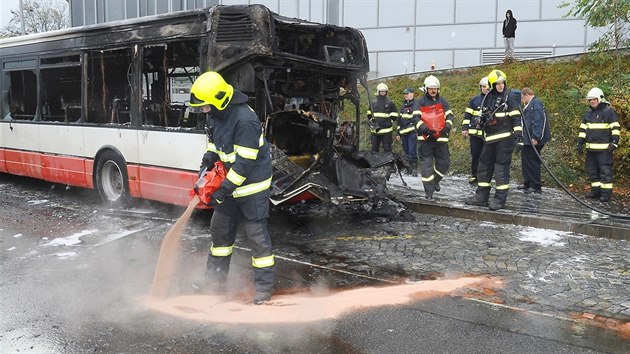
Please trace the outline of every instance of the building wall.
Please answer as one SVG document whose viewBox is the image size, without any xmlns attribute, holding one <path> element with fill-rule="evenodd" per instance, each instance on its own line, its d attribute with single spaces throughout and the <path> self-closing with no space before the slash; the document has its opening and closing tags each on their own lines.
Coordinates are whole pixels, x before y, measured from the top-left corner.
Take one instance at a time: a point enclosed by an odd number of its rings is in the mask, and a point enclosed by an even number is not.
<svg viewBox="0 0 630 354">
<path fill-rule="evenodd" d="M 70 0 L 72 25 L 77 26 L 189 9 L 207 7 L 218 4 L 228 5 L 260 3 L 285 16 L 301 18 L 312 21 L 359 28 L 365 35 L 370 53 L 371 78 L 382 77 L 428 70 L 470 66 L 499 62 L 503 59 L 504 44 L 501 29 L 506 10 L 511 8 L 518 23 L 515 42 L 516 57 L 521 59 L 584 52 L 591 43 L 599 38 L 599 33 L 594 29 L 587 27 L 584 20 L 573 18 L 562 18 L 568 10 L 557 8 L 564 0 L 323 0 L 113 0 Z"/>
</svg>

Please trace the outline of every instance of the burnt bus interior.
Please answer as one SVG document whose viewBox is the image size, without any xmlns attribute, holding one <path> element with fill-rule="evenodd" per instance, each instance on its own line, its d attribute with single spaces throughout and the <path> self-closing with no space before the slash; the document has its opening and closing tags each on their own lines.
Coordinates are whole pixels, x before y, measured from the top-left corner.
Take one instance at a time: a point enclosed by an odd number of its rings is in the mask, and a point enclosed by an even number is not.
<svg viewBox="0 0 630 354">
<path fill-rule="evenodd" d="M 210 69 L 220 71 L 232 85 L 250 96 L 250 105 L 263 121 L 265 136 L 271 144 L 274 163 L 273 203 L 280 204 L 307 190 L 324 201 L 367 200 L 384 195 L 384 181 L 396 170 L 398 161 L 390 154 L 382 155 L 358 152 L 359 96 L 357 86 L 360 81 L 365 87 L 369 64 L 363 36 L 356 30 L 328 25 L 309 23 L 280 16 L 259 5 L 246 6 L 216 6 L 204 12 L 196 11 L 193 18 L 176 19 L 183 28 L 199 30 L 200 25 L 191 21 L 206 21 L 211 28 L 186 37 L 176 33 L 164 40 L 155 35 L 175 28 L 167 22 L 159 27 L 145 26 L 147 39 L 135 45 L 112 39 L 117 35 L 112 29 L 104 35 L 111 43 L 110 47 L 36 56 L 31 58 L 5 59 L 2 63 L 2 118 L 16 120 L 32 120 L 62 124 L 103 124 L 156 129 L 172 129 L 204 131 L 205 115 L 187 110 L 190 86 L 201 72 Z M 341 122 L 339 116 L 345 102 L 353 103 L 355 114 L 355 121 Z"/>
</svg>

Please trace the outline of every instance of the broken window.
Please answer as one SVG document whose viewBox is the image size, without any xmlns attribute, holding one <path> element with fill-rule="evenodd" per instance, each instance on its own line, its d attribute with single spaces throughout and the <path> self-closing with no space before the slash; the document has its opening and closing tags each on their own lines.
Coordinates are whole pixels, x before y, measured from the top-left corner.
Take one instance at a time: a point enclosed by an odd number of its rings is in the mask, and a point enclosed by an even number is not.
<svg viewBox="0 0 630 354">
<path fill-rule="evenodd" d="M 87 86 L 88 92 L 87 113 L 86 122 L 99 124 L 106 123 L 129 124 L 131 120 L 131 97 L 132 91 L 130 81 L 132 70 L 132 61 L 131 48 L 105 51 L 100 50 L 88 52 L 88 79 Z"/>
<path fill-rule="evenodd" d="M 37 112 L 37 84 L 36 67 L 37 63 L 36 59 L 28 59 L 26 60 L 3 62 L 2 98 L 3 102 L 3 117 L 20 120 L 32 120 L 36 118 Z"/>
<path fill-rule="evenodd" d="M 142 87 L 143 97 L 142 110 L 143 124 L 151 126 L 170 127 L 198 127 L 197 123 L 204 123 L 200 118 L 201 114 L 188 113 L 184 103 L 189 100 L 190 87 L 199 74 L 200 69 L 199 40 L 186 40 L 157 45 L 145 46 L 143 52 Z"/>
<path fill-rule="evenodd" d="M 40 63 L 40 94 L 42 106 L 42 110 L 41 119 L 45 121 L 70 122 L 81 120 L 81 67 L 80 54 L 60 57 L 41 58 Z"/>
</svg>

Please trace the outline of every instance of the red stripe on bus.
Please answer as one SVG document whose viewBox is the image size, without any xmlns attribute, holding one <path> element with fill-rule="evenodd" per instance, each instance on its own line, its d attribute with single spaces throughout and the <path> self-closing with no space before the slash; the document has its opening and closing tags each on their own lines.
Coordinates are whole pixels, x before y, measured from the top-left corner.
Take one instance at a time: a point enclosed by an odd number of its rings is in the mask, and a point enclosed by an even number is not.
<svg viewBox="0 0 630 354">
<path fill-rule="evenodd" d="M 133 169 L 128 167 L 130 183 L 129 184 L 131 192 L 133 183 L 136 195 L 130 192 L 133 196 L 160 201 L 173 204 L 185 206 L 189 204 L 190 200 L 189 192 L 192 188 L 197 179 L 198 173 L 154 167 L 141 166 Z M 133 171 L 133 180 L 132 177 L 132 169 Z"/>
</svg>

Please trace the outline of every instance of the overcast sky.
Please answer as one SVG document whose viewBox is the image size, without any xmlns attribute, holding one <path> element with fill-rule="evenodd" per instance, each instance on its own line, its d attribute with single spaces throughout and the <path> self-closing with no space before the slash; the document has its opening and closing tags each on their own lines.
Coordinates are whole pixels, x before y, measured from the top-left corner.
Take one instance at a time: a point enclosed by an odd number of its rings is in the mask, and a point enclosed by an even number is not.
<svg viewBox="0 0 630 354">
<path fill-rule="evenodd" d="M 10 10 L 18 10 L 20 1 L 18 0 L 0 0 L 1 5 L 0 8 L 0 27 L 6 26 L 11 18 L 11 14 Z M 44 0 L 49 1 L 63 3 L 68 4 L 63 0 Z M 43 0 L 35 0 L 41 2 Z"/>
</svg>

